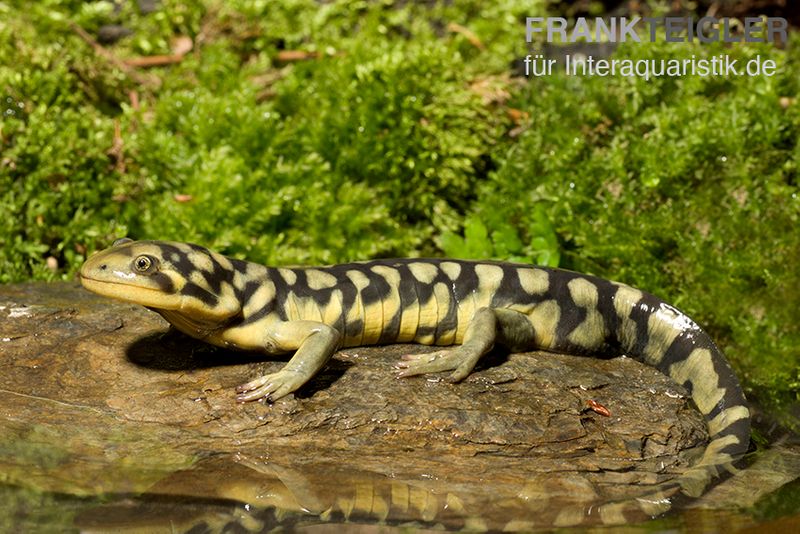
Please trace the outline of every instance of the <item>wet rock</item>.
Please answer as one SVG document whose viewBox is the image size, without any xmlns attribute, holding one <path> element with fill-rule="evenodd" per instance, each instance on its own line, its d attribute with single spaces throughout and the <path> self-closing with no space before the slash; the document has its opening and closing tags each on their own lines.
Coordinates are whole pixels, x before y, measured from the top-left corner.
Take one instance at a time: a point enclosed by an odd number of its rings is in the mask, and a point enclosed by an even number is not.
<svg viewBox="0 0 800 534">
<path fill-rule="evenodd" d="M 220 520 L 262 528 L 299 525 L 312 514 L 327 521 L 358 520 L 447 527 L 502 528 L 513 520 L 527 529 L 533 516 L 541 527 L 556 524 L 560 511 L 641 492 L 641 485 L 657 484 L 685 468 L 708 437 L 700 415 L 687 401 L 684 390 L 656 371 L 627 358 L 601 360 L 543 353 L 491 354 L 465 382 L 453 385 L 433 376 L 396 380 L 393 365 L 404 353 L 421 348 L 404 345 L 341 350 L 319 376 L 293 396 L 271 403 L 236 404 L 233 387 L 285 364 L 256 355 L 215 348 L 170 331 L 161 317 L 138 306 L 115 303 L 90 294 L 74 284 L 0 286 L 0 477 L 16 486 L 68 495 L 105 496 L 106 504 L 87 506 L 75 519 L 85 530 L 121 528 L 164 516 L 164 507 L 174 511 L 177 524 L 205 523 L 212 531 Z M 590 399 L 611 411 L 608 418 L 586 407 Z M 108 495 L 121 496 L 108 504 Z"/>
</svg>

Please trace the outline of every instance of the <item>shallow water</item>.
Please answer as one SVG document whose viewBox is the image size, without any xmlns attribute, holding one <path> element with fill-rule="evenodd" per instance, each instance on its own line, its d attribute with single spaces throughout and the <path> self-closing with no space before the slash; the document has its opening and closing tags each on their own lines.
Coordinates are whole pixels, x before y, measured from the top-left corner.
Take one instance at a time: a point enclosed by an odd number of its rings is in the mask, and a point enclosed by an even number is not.
<svg viewBox="0 0 800 534">
<path fill-rule="evenodd" d="M 305 462 L 301 470 L 261 459 L 256 460 L 234 455 L 203 458 L 187 468 L 169 473 L 143 493 L 109 492 L 88 493 L 85 479 L 70 489 L 70 480 L 50 480 L 64 489 L 60 493 L 39 489 L 45 472 L 56 478 L 55 463 L 31 472 L 26 486 L 16 472 L 17 484 L 0 483 L 0 532 L 210 532 L 325 531 L 337 525 L 358 532 L 404 532 L 422 530 L 550 530 L 554 511 L 562 507 L 584 506 L 581 498 L 571 499 L 562 495 L 533 501 L 485 492 L 486 485 L 453 484 L 440 480 L 425 479 L 411 482 L 370 472 L 356 472 L 326 463 Z M 756 454 L 750 466 L 713 490 L 725 496 L 708 497 L 656 520 L 626 527 L 616 526 L 614 532 L 707 532 L 795 528 L 800 524 L 800 445 L 780 446 Z M 735 502 L 748 503 L 755 486 L 774 485 L 794 476 L 794 480 L 781 485 L 750 504 L 735 507 Z M 80 464 L 79 459 L 60 457 L 56 462 Z M 109 472 L 118 487 L 124 482 Z M 130 479 L 130 487 L 138 486 L 140 479 Z M 142 473 L 141 479 L 151 478 L 152 473 Z"/>
</svg>

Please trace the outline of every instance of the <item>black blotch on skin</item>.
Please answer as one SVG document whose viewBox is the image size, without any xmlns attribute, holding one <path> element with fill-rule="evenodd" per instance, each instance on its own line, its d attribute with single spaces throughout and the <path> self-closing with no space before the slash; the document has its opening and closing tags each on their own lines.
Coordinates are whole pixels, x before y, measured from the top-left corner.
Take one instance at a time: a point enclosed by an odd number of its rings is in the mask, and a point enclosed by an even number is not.
<svg viewBox="0 0 800 534">
<path fill-rule="evenodd" d="M 233 273 L 223 267 L 213 256 L 209 256 L 212 266 L 212 273 L 201 269 L 200 272 L 213 292 L 218 294 L 221 290 L 223 280 L 224 281 L 232 281 Z"/>
<path fill-rule="evenodd" d="M 345 336 L 351 338 L 361 337 L 363 335 L 364 323 L 363 319 L 357 319 L 357 320 L 346 322 L 345 329 Z"/>
<path fill-rule="evenodd" d="M 635 323 L 636 329 L 636 339 L 632 347 L 626 347 L 626 350 L 630 352 L 632 356 L 642 355 L 649 342 L 648 322 L 651 315 L 661 306 L 662 301 L 649 294 L 645 293 L 639 301 L 631 310 L 629 317 Z"/>
<path fill-rule="evenodd" d="M 492 300 L 492 307 L 506 307 L 511 304 L 526 305 L 538 303 L 543 300 L 541 295 L 532 295 L 523 289 L 520 279 L 518 269 L 522 266 L 506 264 L 499 264 L 503 270 L 503 277 L 495 295 Z M 530 267 L 531 271 L 536 268 Z"/>
<path fill-rule="evenodd" d="M 196 284 L 188 281 L 181 290 L 181 294 L 188 296 L 197 298 L 209 307 L 215 307 L 218 303 L 218 297 L 202 288 Z"/>
<path fill-rule="evenodd" d="M 670 377 L 670 367 L 676 363 L 685 361 L 696 348 L 708 348 L 703 344 L 698 342 L 698 338 L 699 330 L 684 330 L 678 334 L 670 345 L 664 352 L 660 361 L 656 366 L 658 370 Z M 691 394 L 691 384 L 688 382 L 680 385 L 687 387 Z"/>
<path fill-rule="evenodd" d="M 160 291 L 169 294 L 175 293 L 175 287 L 172 279 L 168 276 L 162 273 L 158 273 L 150 277 L 158 286 Z"/>
<path fill-rule="evenodd" d="M 189 260 L 188 255 L 183 252 L 175 246 L 167 244 L 162 244 L 160 245 L 162 257 L 169 260 L 175 270 L 187 277 L 198 268 Z"/>
<path fill-rule="evenodd" d="M 262 283 L 258 281 L 251 280 L 246 282 L 240 294 L 240 303 L 242 304 L 242 308 L 246 306 L 252 298 L 256 292 L 262 285 Z"/>
<path fill-rule="evenodd" d="M 479 285 L 479 281 L 474 264 L 465 262 L 455 262 L 461 264 L 461 269 L 458 277 L 452 284 L 454 291 L 454 295 L 457 301 L 460 302 L 467 298 L 477 290 Z"/>
<path fill-rule="evenodd" d="M 615 354 L 621 354 L 623 351 L 620 343 L 616 336 L 619 326 L 620 319 L 614 306 L 614 296 L 618 290 L 618 286 L 606 280 L 592 277 L 590 280 L 596 287 L 598 292 L 598 300 L 597 309 L 603 320 L 606 333 L 605 344 Z"/>
<path fill-rule="evenodd" d="M 750 427 L 750 423 L 749 419 L 743 419 L 733 423 L 724 429 L 716 436 L 712 436 L 712 438 L 723 436 L 734 435 L 740 436 L 747 435 L 747 431 Z M 745 452 L 746 452 L 749 446 L 749 440 L 748 441 L 727 445 L 719 450 L 720 453 L 727 453 L 736 456 Z"/>
<path fill-rule="evenodd" d="M 362 267 L 360 270 L 368 279 L 368 284 L 361 292 L 362 300 L 364 303 L 365 307 L 375 303 L 381 301 L 391 292 L 387 281 L 381 276 L 373 272 L 371 269 Z"/>
<path fill-rule="evenodd" d="M 582 276 L 576 273 L 559 271 L 549 271 L 550 286 L 549 291 L 550 298 L 555 300 L 559 305 L 561 314 L 556 329 L 556 349 L 565 351 L 579 353 L 585 352 L 585 348 L 577 347 L 567 341 L 569 335 L 586 319 L 587 313 L 586 309 L 577 305 L 574 301 L 568 287 L 569 282 Z"/>
<path fill-rule="evenodd" d="M 363 271 L 369 281 L 369 285 L 365 288 L 363 294 L 376 299 L 382 303 L 396 295 L 399 300 L 399 288 L 392 288 L 389 283 L 382 275 L 375 272 L 370 268 Z M 393 342 L 397 339 L 399 331 L 402 307 L 391 317 L 387 317 L 383 314 L 383 323 L 381 327 L 381 332 L 378 340 L 378 344 L 384 344 Z M 371 266 L 378 265 L 387 265 L 384 262 L 370 264 Z M 365 305 L 375 301 L 365 299 Z"/>
<path fill-rule="evenodd" d="M 336 288 L 341 292 L 341 306 L 340 315 L 337 324 L 340 332 L 347 336 L 354 336 L 363 330 L 363 320 L 359 320 L 352 322 L 347 321 L 348 312 L 351 310 L 355 303 L 357 292 L 355 287 L 352 283 L 346 276 L 346 271 L 342 269 L 326 268 L 325 271 L 337 278 Z"/>
<path fill-rule="evenodd" d="M 250 313 L 242 322 L 242 324 L 250 324 L 257 321 L 266 316 L 274 311 L 278 310 L 278 318 L 285 321 L 287 318 L 283 305 L 278 305 L 277 289 L 276 296 L 267 302 L 260 308 L 254 312 Z M 272 281 L 256 280 L 251 280 L 246 283 L 244 288 L 241 293 L 242 297 L 241 301 L 243 310 L 247 306 L 250 300 L 260 287 L 266 284 L 271 284 L 276 285 Z"/>
</svg>

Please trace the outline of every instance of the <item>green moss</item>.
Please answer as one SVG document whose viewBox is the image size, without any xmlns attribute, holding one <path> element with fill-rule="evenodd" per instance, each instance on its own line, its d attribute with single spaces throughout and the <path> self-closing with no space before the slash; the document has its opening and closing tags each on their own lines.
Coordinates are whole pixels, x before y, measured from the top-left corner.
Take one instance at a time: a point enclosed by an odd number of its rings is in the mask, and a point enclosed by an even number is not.
<svg viewBox="0 0 800 534">
<path fill-rule="evenodd" d="M 743 62 L 758 55 L 776 60 L 781 70 L 776 76 L 636 78 L 547 76 L 518 83 L 507 76 L 512 59 L 525 54 L 524 16 L 544 14 L 548 1 L 486 2 L 247 1 L 161 2 L 155 12 L 141 13 L 135 2 L 42 1 L 0 3 L 0 84 L 3 119 L 0 134 L 0 282 L 71 277 L 86 255 L 120 235 L 197 241 L 235 255 L 269 263 L 296 264 L 419 254 L 494 257 L 554 264 L 618 279 L 650 290 L 688 311 L 720 341 L 753 396 L 774 408 L 798 402 L 798 315 L 799 203 L 797 185 L 800 121 L 797 37 L 784 49 L 747 45 L 651 44 L 621 47 L 615 57 L 664 59 L 729 54 Z M 153 69 L 125 68 L 123 60 L 142 55 L 169 54 L 177 37 L 191 37 L 194 47 L 180 62 Z M 75 28 L 94 34 L 104 24 L 122 24 L 134 32 L 99 53 Z M 306 61 L 282 61 L 286 50 L 309 54 Z"/>
<path fill-rule="evenodd" d="M 204 52 L 204 60 L 213 60 L 214 74 L 205 80 L 209 66 L 189 60 L 179 68 L 197 76 L 198 83 L 161 92 L 158 101 L 137 113 L 125 108 L 128 149 L 136 157 L 117 193 L 132 199 L 144 194 L 152 198 L 141 208 L 137 207 L 136 223 L 131 224 L 132 233 L 145 236 L 153 226 L 160 228 L 162 237 L 200 241 L 262 261 L 285 263 L 332 261 L 414 252 L 432 240 L 434 229 L 429 220 L 437 210 L 456 218 L 456 208 L 464 208 L 483 170 L 486 149 L 498 134 L 501 121 L 491 118 L 479 98 L 470 92 L 458 71 L 447 74 L 451 61 L 458 61 L 458 54 L 444 44 L 403 42 L 366 47 L 356 46 L 345 55 L 287 67 L 285 77 L 273 86 L 274 97 L 261 102 L 259 88 L 252 80 L 259 71 L 241 65 L 224 43 L 211 44 Z M 192 196 L 183 204 L 174 201 L 175 192 Z"/>
<path fill-rule="evenodd" d="M 782 71 L 774 78 L 759 77 L 658 79 L 648 82 L 637 78 L 565 77 L 533 80 L 514 106 L 532 111 L 533 123 L 486 183 L 474 208 L 477 213 L 501 210 L 506 220 L 516 220 L 521 231 L 535 219 L 536 208 L 545 210 L 562 240 L 564 266 L 617 279 L 646 288 L 688 311 L 718 339 L 757 399 L 785 406 L 797 401 L 800 329 L 797 308 L 789 303 L 800 298 L 800 274 L 796 268 L 800 252 L 800 234 L 796 230 L 800 213 L 796 168 L 800 114 L 796 103 L 784 109 L 780 98 L 797 94 L 796 64 L 800 58 L 795 40 L 787 51 L 743 46 L 723 51 L 721 47 L 631 46 L 621 49 L 616 57 L 644 58 L 729 53 L 744 61 L 758 54 L 776 59 Z"/>
<path fill-rule="evenodd" d="M 113 138 L 113 120 L 104 113 L 108 95 L 118 92 L 116 73 L 97 71 L 88 52 L 78 45 L 77 38 L 49 34 L 51 19 L 42 21 L 42 29 L 31 23 L 33 19 L 19 15 L 0 24 L 0 55 L 11 60 L 0 65 L 0 84 L 3 118 L 0 140 L 2 159 L 0 163 L 0 251 L 0 283 L 29 277 L 50 278 L 54 275 L 45 267 L 45 258 L 57 254 L 73 268 L 83 259 L 74 246 L 90 237 L 125 230 L 114 222 L 115 207 L 106 201 L 115 176 L 107 154 Z"/>
<path fill-rule="evenodd" d="M 788 483 L 775 492 L 767 495 L 758 500 L 751 508 L 751 513 L 762 522 L 766 521 L 795 516 L 800 512 L 800 480 L 796 479 Z"/>
</svg>

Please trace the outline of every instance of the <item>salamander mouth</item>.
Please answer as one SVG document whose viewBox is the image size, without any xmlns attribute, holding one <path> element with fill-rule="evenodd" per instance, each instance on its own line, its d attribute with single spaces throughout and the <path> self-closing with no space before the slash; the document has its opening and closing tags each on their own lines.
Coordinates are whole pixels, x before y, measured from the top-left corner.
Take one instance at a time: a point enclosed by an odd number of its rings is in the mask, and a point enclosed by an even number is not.
<svg viewBox="0 0 800 534">
<path fill-rule="evenodd" d="M 134 288 L 142 290 L 151 291 L 156 291 L 160 292 L 159 290 L 121 281 L 102 280 L 85 275 L 86 274 L 79 273 L 79 277 L 82 283 L 85 281 L 89 281 L 92 286 L 96 287 L 97 285 L 108 286 L 122 286 Z"/>
<path fill-rule="evenodd" d="M 164 309 L 173 309 L 179 307 L 179 304 L 174 302 L 174 293 L 165 293 L 162 289 L 156 288 L 152 288 L 123 281 L 111 280 L 100 280 L 79 272 L 79 278 L 84 288 L 95 293 L 105 296 L 128 302 L 139 303 L 147 302 L 146 306 Z"/>
</svg>

